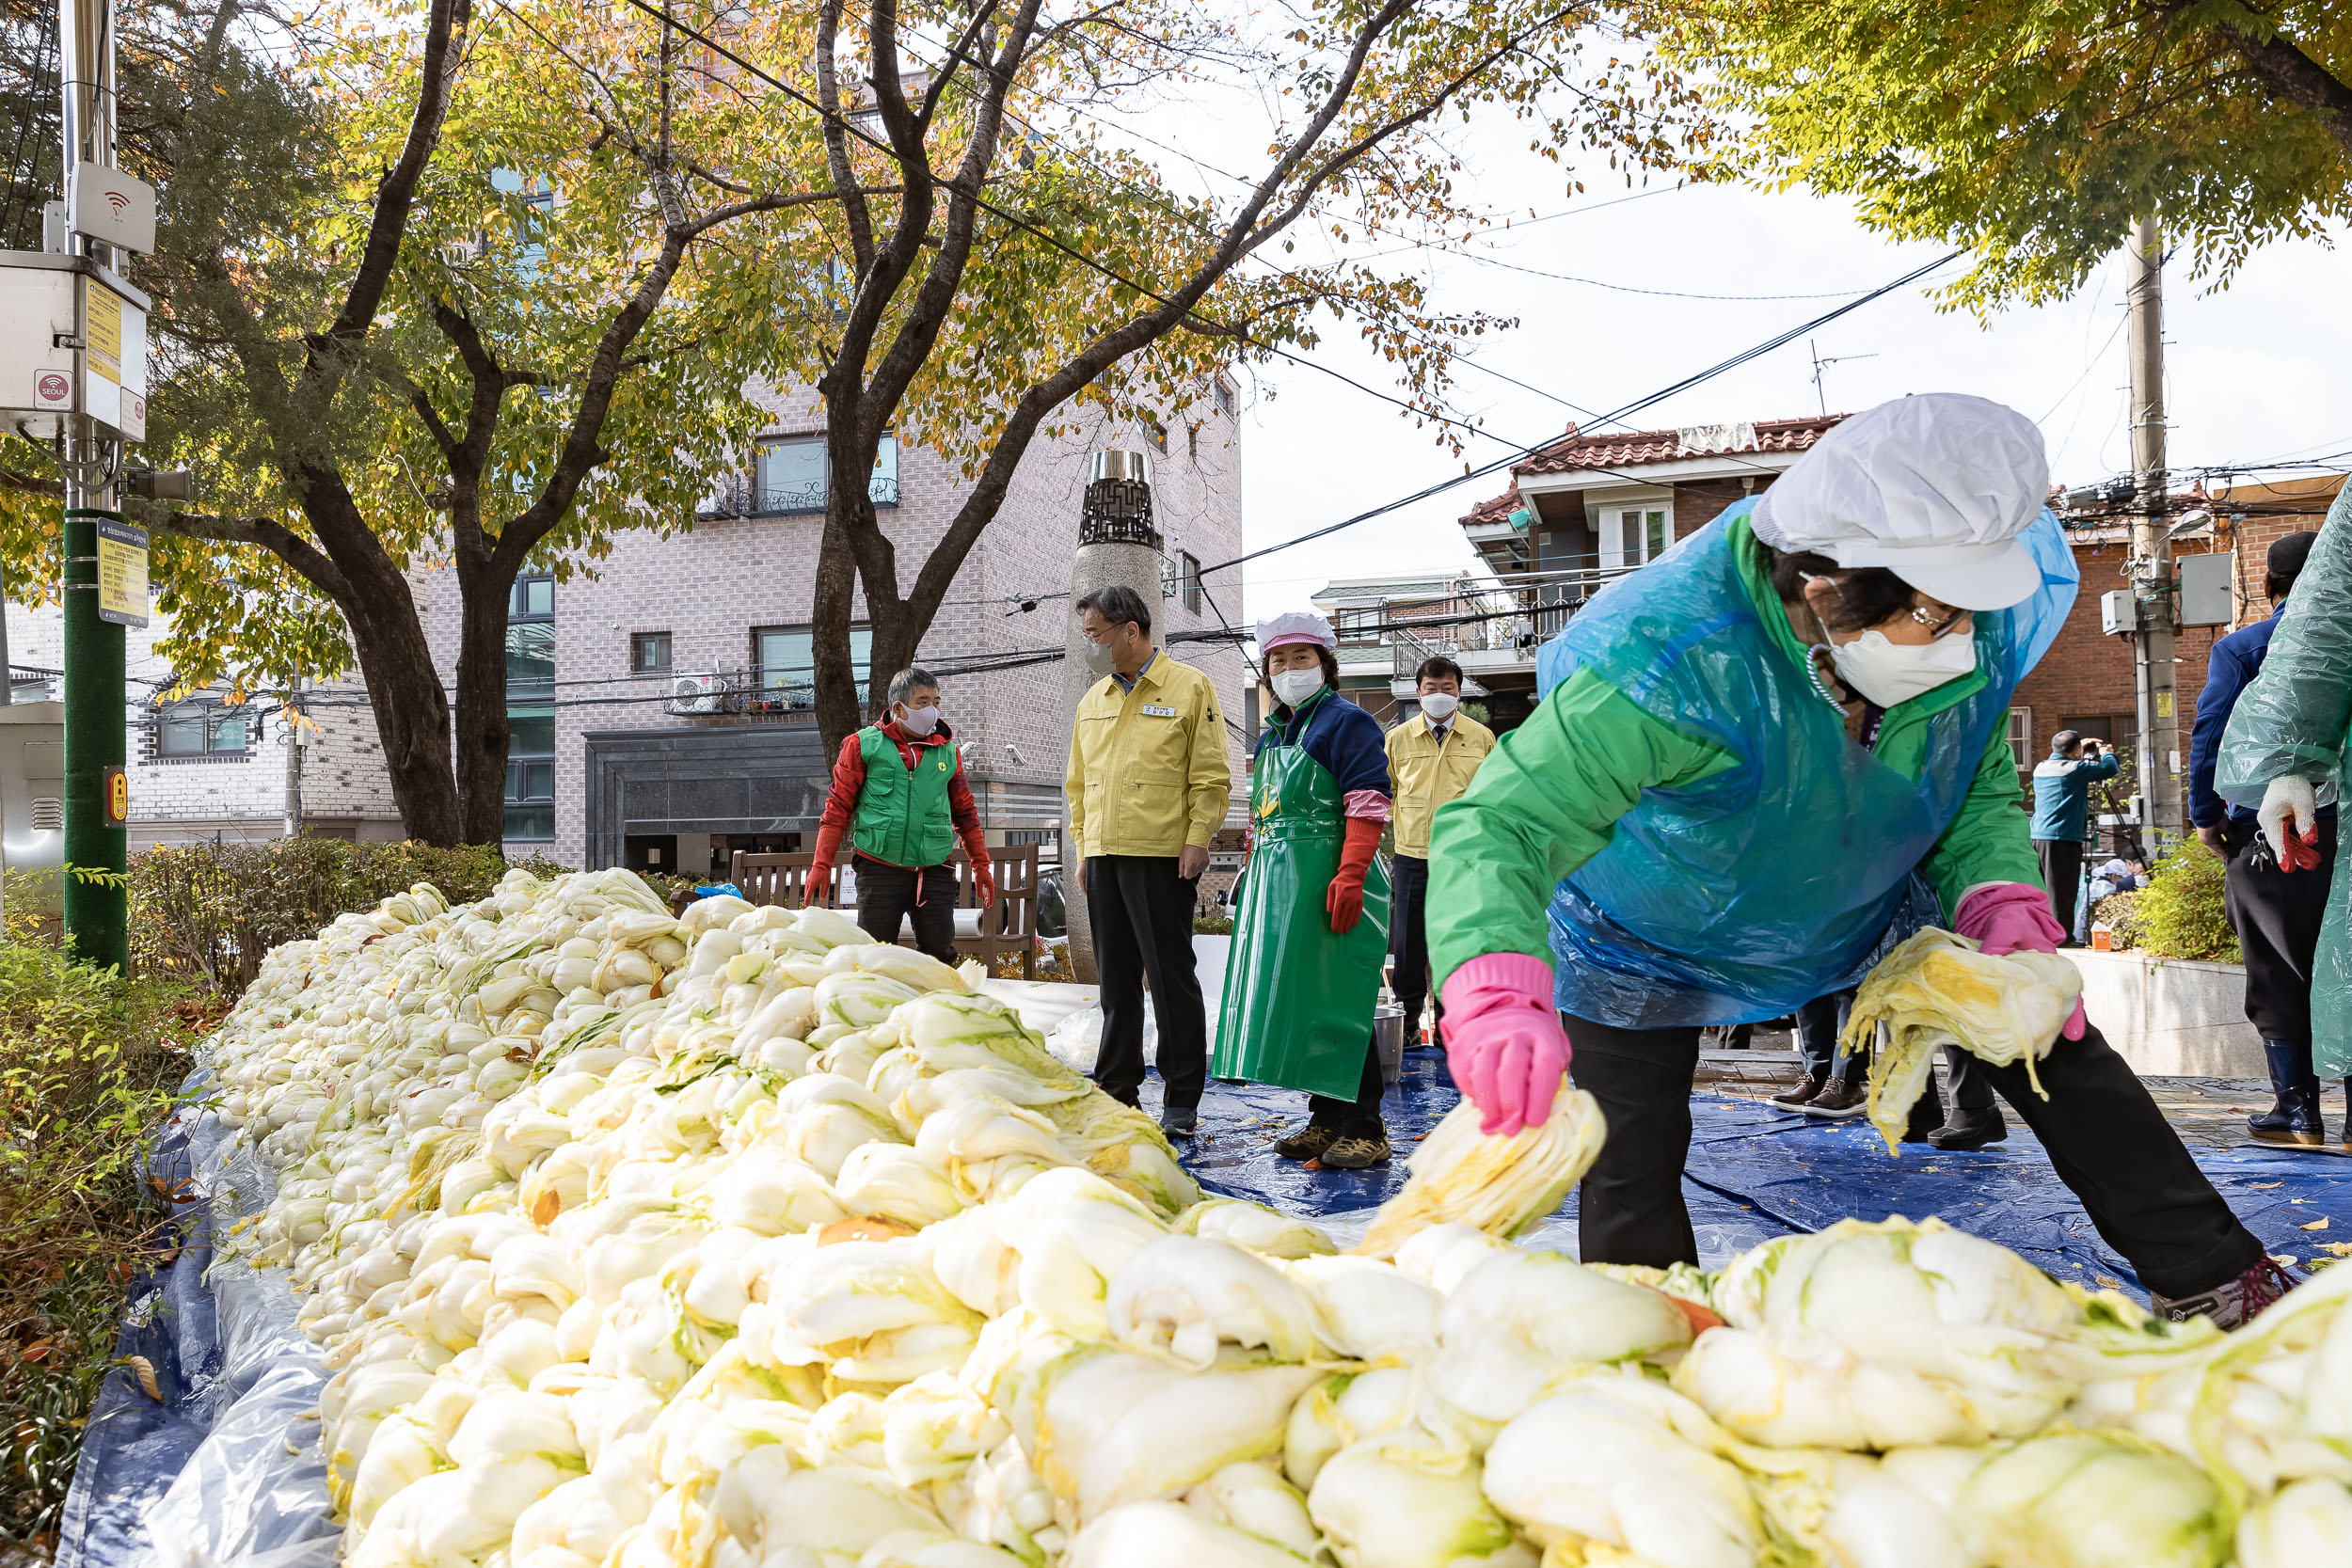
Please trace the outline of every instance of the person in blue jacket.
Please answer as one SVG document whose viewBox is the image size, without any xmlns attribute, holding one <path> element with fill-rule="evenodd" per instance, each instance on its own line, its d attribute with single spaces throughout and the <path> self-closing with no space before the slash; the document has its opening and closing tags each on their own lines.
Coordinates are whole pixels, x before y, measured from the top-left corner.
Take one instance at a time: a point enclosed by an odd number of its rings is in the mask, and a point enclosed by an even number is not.
<svg viewBox="0 0 2352 1568">
<path fill-rule="evenodd" d="M 2119 774 L 2121 761 L 2103 739 L 2086 737 L 2070 729 L 2053 735 L 2051 754 L 2033 769 L 2034 812 L 2030 833 L 2057 920 L 2071 932 L 2074 927 L 2084 846 L 2088 833 L 2088 796 L 2092 784 Z"/>
<path fill-rule="evenodd" d="M 2263 667 L 2287 600 L 2318 535 L 2300 531 L 2274 542 L 2266 557 L 2267 594 L 2274 606 L 2271 615 L 2215 642 L 2192 732 L 2188 813 L 2200 839 L 2225 862 L 2225 905 L 2240 943 L 2246 970 L 2245 1009 L 2262 1037 L 2275 1097 L 2274 1106 L 2249 1118 L 2249 1131 L 2259 1141 L 2314 1147 L 2326 1141 L 2320 1085 L 2312 1065 L 2311 978 L 2330 888 L 2337 811 L 2331 805 L 2317 812 L 2323 843 L 2319 866 L 2291 875 L 2281 869 L 2262 838 L 2253 808 L 2229 806 L 2215 789 L 2216 768 L 2224 733 L 2240 695 Z M 2352 1120 L 2346 1121 L 2345 1140 L 2352 1146 Z"/>
</svg>

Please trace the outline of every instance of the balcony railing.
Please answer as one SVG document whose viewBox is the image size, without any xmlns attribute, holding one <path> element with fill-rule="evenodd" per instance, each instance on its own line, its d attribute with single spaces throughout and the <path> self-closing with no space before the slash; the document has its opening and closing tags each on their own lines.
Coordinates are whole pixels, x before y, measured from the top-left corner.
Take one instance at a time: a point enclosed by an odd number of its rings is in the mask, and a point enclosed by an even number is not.
<svg viewBox="0 0 2352 1568">
<path fill-rule="evenodd" d="M 8 703 L 28 703 L 58 700 L 62 694 L 62 673 L 57 671 L 11 664 L 8 668 L 5 693 L 0 693 L 0 700 Z"/>
<path fill-rule="evenodd" d="M 813 672 L 805 667 L 772 669 L 755 665 L 728 671 L 660 676 L 670 683 L 670 693 L 661 705 L 665 713 L 687 718 L 737 718 L 788 724 L 816 723 L 816 691 Z M 865 677 L 861 671 L 859 682 L 862 692 Z"/>
<path fill-rule="evenodd" d="M 1394 677 L 1409 680 L 1424 659 L 1438 654 L 1453 656 L 1467 652 L 1514 652 L 1532 661 L 1535 649 L 1557 633 L 1591 596 L 1608 584 L 1640 568 L 1620 566 L 1509 574 L 1470 586 L 1450 601 L 1415 603 L 1409 610 L 1391 609 L 1381 621 L 1381 636 L 1391 644 Z"/>
<path fill-rule="evenodd" d="M 703 499 L 697 514 L 705 517 L 739 517 L 823 515 L 827 505 L 826 490 L 821 481 L 763 486 L 753 473 L 730 476 Z M 869 483 L 869 498 L 877 507 L 896 507 L 898 503 L 898 486 L 896 475 L 876 475 Z"/>
</svg>

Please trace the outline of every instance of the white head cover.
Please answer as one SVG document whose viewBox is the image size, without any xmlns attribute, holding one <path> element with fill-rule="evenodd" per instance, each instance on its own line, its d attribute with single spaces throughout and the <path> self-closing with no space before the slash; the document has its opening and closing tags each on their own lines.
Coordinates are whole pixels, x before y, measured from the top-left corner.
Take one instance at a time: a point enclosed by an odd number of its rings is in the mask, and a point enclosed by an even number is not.
<svg viewBox="0 0 2352 1568">
<path fill-rule="evenodd" d="M 1297 643 L 1314 643 L 1336 652 L 1337 641 L 1330 624 L 1319 614 L 1304 610 L 1280 613 L 1257 625 L 1256 637 L 1262 655 L 1277 647 Z"/>
<path fill-rule="evenodd" d="M 2018 412 L 1983 398 L 1934 392 L 1885 403 L 1841 422 L 1794 463 L 1758 499 L 1750 523 L 1759 540 L 1783 551 L 1819 553 L 1845 568 L 1883 566 L 1931 597 L 1957 609 L 1994 610 L 2016 605 L 2041 589 L 2042 569 L 2017 535 L 2040 515 L 2048 488 L 2048 463 L 2040 430 Z"/>
</svg>

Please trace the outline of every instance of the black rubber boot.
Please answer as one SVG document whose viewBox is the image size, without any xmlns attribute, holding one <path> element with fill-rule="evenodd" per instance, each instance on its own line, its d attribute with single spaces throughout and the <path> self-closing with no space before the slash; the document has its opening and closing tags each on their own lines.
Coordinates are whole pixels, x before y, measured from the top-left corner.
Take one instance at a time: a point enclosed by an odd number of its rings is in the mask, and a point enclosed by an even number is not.
<svg viewBox="0 0 2352 1568">
<path fill-rule="evenodd" d="M 1979 1148 L 1990 1143 L 2006 1141 L 2006 1124 L 1996 1104 L 1979 1113 L 1957 1107 L 1946 1124 L 1929 1135 L 1929 1141 L 1937 1148 L 1947 1150 L 1966 1150 Z"/>
<path fill-rule="evenodd" d="M 2274 1107 L 2248 1118 L 2249 1132 L 2257 1141 L 2315 1148 L 2326 1141 L 2318 1082 L 2312 1069 L 2310 1045 L 2265 1040 L 2264 1047 L 2275 1096 Z"/>
<path fill-rule="evenodd" d="M 1946 1117 L 1944 1103 L 1936 1074 L 1931 1068 L 1922 1095 L 1913 1107 L 1904 1132 L 1899 1141 L 1905 1143 L 1928 1142 L 1932 1133 L 1945 1125 Z"/>
</svg>

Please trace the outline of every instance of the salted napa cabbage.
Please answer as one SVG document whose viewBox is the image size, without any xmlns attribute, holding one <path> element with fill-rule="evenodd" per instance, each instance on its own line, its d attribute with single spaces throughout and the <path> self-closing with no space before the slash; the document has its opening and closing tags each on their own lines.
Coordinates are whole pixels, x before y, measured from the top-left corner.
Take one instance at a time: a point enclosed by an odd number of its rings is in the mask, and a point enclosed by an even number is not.
<svg viewBox="0 0 2352 1568">
<path fill-rule="evenodd" d="M 1328 1235 L 1317 1227 L 1262 1204 L 1233 1198 L 1213 1197 L 1195 1203 L 1179 1216 L 1176 1227 L 1180 1232 L 1230 1242 L 1263 1257 L 1290 1260 L 1332 1254 L 1338 1250 Z"/>
<path fill-rule="evenodd" d="M 1582 1090 L 1563 1086 L 1544 1122 L 1509 1137 L 1490 1137 L 1480 1131 L 1481 1113 L 1467 1099 L 1451 1111 L 1407 1162 L 1411 1173 L 1404 1189 L 1382 1207 L 1356 1252 L 1377 1258 L 1391 1258 L 1410 1236 L 1433 1225 L 1458 1220 L 1501 1238 L 1512 1235 L 1554 1211 L 1592 1164 L 1606 1135 L 1606 1125 L 1597 1101 Z"/>
<path fill-rule="evenodd" d="M 1952 1511 L 1977 1559 L 2017 1568 L 2213 1568 L 2227 1558 L 2231 1541 L 2217 1487 L 2201 1470 L 2179 1457 L 2121 1434 L 2062 1431 L 2027 1439 L 1988 1459 L 1966 1480 Z"/>
<path fill-rule="evenodd" d="M 1422 1356 L 1438 1349 L 1443 1297 L 1432 1287 L 1386 1261 L 1354 1256 L 1306 1256 L 1287 1263 L 1284 1273 L 1303 1291 L 1312 1309 L 1316 1337 L 1340 1355 L 1365 1361 Z"/>
<path fill-rule="evenodd" d="M 1228 1465 L 1184 1495 L 1185 1504 L 1246 1533 L 1279 1545 L 1304 1558 L 1313 1559 L 1321 1548 L 1321 1537 L 1309 1513 L 1305 1495 L 1290 1484 L 1274 1465 L 1257 1461 Z"/>
<path fill-rule="evenodd" d="M 1470 1273 L 1446 1301 L 1440 1322 L 1441 1350 L 1430 1371 L 1432 1386 L 1448 1404 L 1483 1421 L 1499 1422 L 1512 1419 L 1549 1386 L 1593 1364 L 1633 1360 L 1680 1349 L 1692 1341 L 1688 1318 L 1662 1292 L 1608 1278 L 1557 1254 L 1513 1252 L 1492 1258 Z"/>
<path fill-rule="evenodd" d="M 2249 1511 L 2240 1522 L 2235 1539 L 2238 1568 L 2305 1568 L 2321 1562 L 2352 1562 L 2352 1491 L 2338 1481 L 2310 1479 L 2294 1483 Z"/>
<path fill-rule="evenodd" d="M 1111 1334 L 1126 1349 L 1165 1353 L 1187 1367 L 1204 1370 L 1215 1361 L 1221 1342 L 1264 1350 L 1279 1360 L 1305 1360 L 1315 1352 L 1313 1314 L 1307 1296 L 1271 1264 L 1229 1243 L 1192 1236 L 1166 1235 L 1148 1243 L 1126 1259 L 1111 1281 L 1104 1310 Z"/>
<path fill-rule="evenodd" d="M 1454 1568 L 1473 1562 L 1513 1568 L 1536 1568 L 1536 1552 L 1516 1543 L 1514 1528 L 1482 1495 L 1479 1463 L 1464 1454 L 1433 1461 L 1422 1444 L 1380 1437 L 1352 1445 L 1322 1465 L 1307 1498 L 1311 1518 L 1329 1541 L 1343 1568 Z"/>
<path fill-rule="evenodd" d="M 1063 1561 L 1065 1568 L 1296 1568 L 1307 1560 L 1277 1544 L 1220 1522 L 1205 1512 L 1174 1502 L 1144 1501 L 1113 1509 L 1076 1534 Z"/>
</svg>

